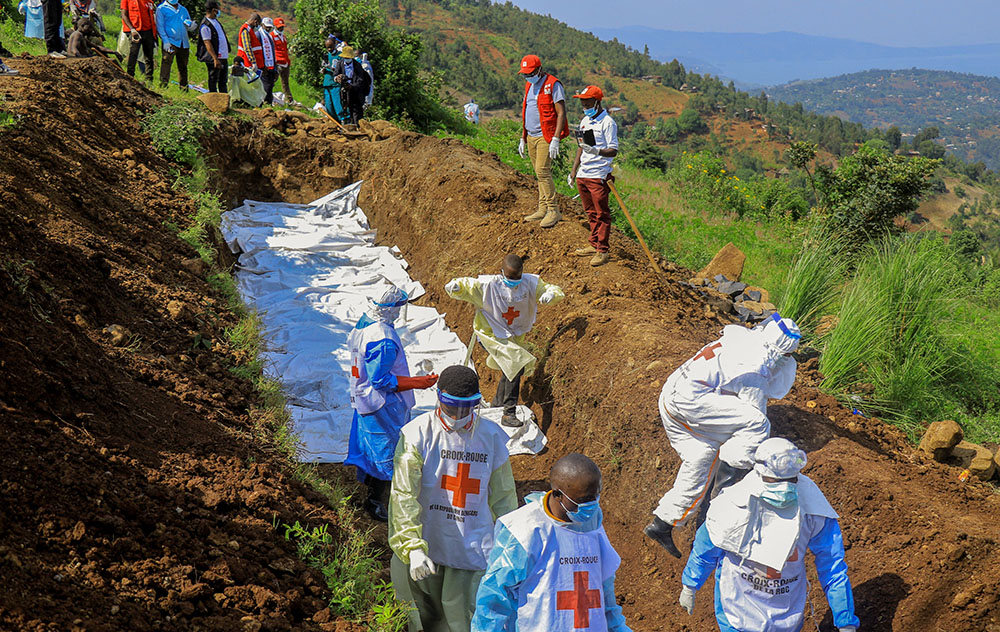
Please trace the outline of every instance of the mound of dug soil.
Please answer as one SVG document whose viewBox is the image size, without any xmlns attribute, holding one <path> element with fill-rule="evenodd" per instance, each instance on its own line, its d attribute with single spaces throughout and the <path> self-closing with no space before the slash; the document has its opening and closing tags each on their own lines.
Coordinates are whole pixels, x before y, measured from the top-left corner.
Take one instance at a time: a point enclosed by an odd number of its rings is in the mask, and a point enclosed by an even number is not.
<svg viewBox="0 0 1000 632">
<path fill-rule="evenodd" d="M 692 272 L 670 267 L 664 277 L 653 276 L 639 247 L 615 233 L 612 239 L 612 263 L 594 270 L 570 253 L 585 242 L 586 226 L 575 202 L 560 199 L 566 221 L 547 231 L 520 218 L 535 206 L 535 182 L 503 166 L 496 158 L 456 142 L 399 132 L 380 142 L 332 142 L 318 135 L 297 134 L 284 143 L 270 140 L 253 145 L 264 167 L 237 184 L 242 188 L 266 180 L 276 196 L 291 202 L 307 201 L 314 191 L 299 192 L 303 180 L 313 183 L 325 172 L 366 180 L 360 201 L 384 245 L 398 245 L 428 292 L 424 300 L 441 310 L 463 339 L 471 333 L 472 309 L 445 296 L 442 287 L 451 277 L 496 271 L 502 255 L 513 251 L 528 257 L 527 269 L 565 288 L 568 299 L 542 311 L 530 339 L 541 357 L 538 372 L 523 385 L 522 398 L 533 407 L 550 439 L 550 451 L 539 457 L 514 457 L 514 468 L 521 493 L 542 488 L 553 460 L 572 450 L 595 457 L 606 475 L 602 500 L 609 534 L 624 559 L 617 586 L 627 617 L 635 630 L 714 630 L 710 587 L 700 593 L 695 616 L 689 618 L 676 604 L 683 565 L 640 534 L 661 494 L 671 486 L 679 461 L 667 442 L 658 417 L 657 397 L 667 375 L 727 325 L 681 284 Z M 798 381 L 788 398 L 770 405 L 775 434 L 792 439 L 809 452 L 808 474 L 820 485 L 841 515 L 858 612 L 865 630 L 1000 630 L 1000 569 L 996 567 L 999 499 L 989 486 L 959 483 L 958 471 L 937 464 L 914 452 L 899 431 L 877 420 L 855 416 L 817 389 L 816 359 L 802 355 Z M 834 629 L 824 596 L 813 574 L 811 596 L 816 626 L 825 631 Z M 487 370 L 484 389 L 489 394 L 498 375 Z M 688 528 L 678 533 L 683 546 L 689 546 L 693 533 Z M 292 185 L 283 186 L 281 174 L 296 174 Z M 274 127 L 274 115 L 266 114 L 263 122 Z M 223 152 L 221 163 L 233 158 Z"/>
<path fill-rule="evenodd" d="M 0 505 L 0 630 L 173 630 L 346 629 L 329 620 L 322 626 L 311 619 L 326 608 L 323 580 L 299 562 L 293 546 L 283 540 L 282 522 L 337 522 L 322 500 L 295 482 L 281 460 L 261 449 L 254 437 L 251 410 L 256 400 L 250 387 L 230 374 L 227 350 L 216 345 L 232 318 L 205 280 L 204 264 L 168 225 L 184 225 L 193 208 L 189 199 L 173 192 L 167 166 L 150 147 L 137 119 L 158 99 L 102 60 L 42 60 L 19 60 L 20 77 L 0 79 L 6 107 L 22 117 L 16 126 L 0 132 L 0 384 Z"/>
</svg>

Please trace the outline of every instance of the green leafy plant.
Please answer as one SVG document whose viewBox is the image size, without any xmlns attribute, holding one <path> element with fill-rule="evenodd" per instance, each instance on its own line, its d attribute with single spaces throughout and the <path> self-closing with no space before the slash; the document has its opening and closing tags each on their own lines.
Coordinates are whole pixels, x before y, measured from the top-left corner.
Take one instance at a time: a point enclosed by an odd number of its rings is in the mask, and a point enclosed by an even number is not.
<svg viewBox="0 0 1000 632">
<path fill-rule="evenodd" d="M 218 125 L 202 107 L 191 103 L 171 102 L 155 110 L 144 119 L 144 129 L 151 137 L 154 147 L 168 159 L 192 167 L 201 152 L 200 138 L 206 133 L 214 129 Z"/>
</svg>

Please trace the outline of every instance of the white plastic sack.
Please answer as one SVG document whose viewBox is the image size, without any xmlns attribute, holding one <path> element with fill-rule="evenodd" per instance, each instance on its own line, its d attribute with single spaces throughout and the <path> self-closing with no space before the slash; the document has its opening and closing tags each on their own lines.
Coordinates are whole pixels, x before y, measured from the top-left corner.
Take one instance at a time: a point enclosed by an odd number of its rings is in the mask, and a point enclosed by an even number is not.
<svg viewBox="0 0 1000 632">
<path fill-rule="evenodd" d="M 300 459 L 310 462 L 342 462 L 346 457 L 353 413 L 348 396 L 348 375 L 351 365 L 347 342 L 348 334 L 368 307 L 368 298 L 380 296 L 390 282 L 406 291 L 412 300 L 424 294 L 422 286 L 409 278 L 398 249 L 375 245 L 375 234 L 357 203 L 361 181 L 306 205 L 245 201 L 242 206 L 223 214 L 222 233 L 232 252 L 240 253 L 236 281 L 243 300 L 261 316 L 265 341 L 265 375 L 280 381 L 287 397 L 294 428 L 301 441 Z M 437 372 L 465 360 L 467 347 L 445 324 L 443 315 L 430 307 L 408 305 L 395 324 L 413 375 Z M 508 447 L 512 454 L 538 453 L 546 443 L 528 408 L 521 406 L 518 415 L 528 423 L 521 429 L 504 429 L 514 436 Z M 413 417 L 436 406 L 435 389 L 415 390 L 416 402 Z M 499 423 L 500 409 L 488 409 L 483 415 Z"/>
</svg>

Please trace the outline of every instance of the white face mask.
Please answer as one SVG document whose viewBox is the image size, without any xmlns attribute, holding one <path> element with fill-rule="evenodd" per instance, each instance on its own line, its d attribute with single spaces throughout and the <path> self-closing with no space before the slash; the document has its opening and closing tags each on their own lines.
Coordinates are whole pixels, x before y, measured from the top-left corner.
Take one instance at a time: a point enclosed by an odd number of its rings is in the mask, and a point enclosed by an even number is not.
<svg viewBox="0 0 1000 632">
<path fill-rule="evenodd" d="M 446 414 L 439 404 L 437 411 L 440 420 L 448 432 L 467 430 L 471 428 L 478 412 L 478 406 L 472 408 L 468 414 L 459 418 L 452 417 Z"/>
</svg>

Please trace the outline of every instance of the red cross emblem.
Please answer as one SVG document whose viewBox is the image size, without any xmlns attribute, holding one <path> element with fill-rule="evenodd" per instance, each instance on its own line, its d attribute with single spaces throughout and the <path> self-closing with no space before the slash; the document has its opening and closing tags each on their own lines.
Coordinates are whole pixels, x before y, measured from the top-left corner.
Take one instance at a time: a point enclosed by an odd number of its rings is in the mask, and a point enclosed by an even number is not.
<svg viewBox="0 0 1000 632">
<path fill-rule="evenodd" d="M 501 315 L 507 322 L 508 326 L 512 325 L 513 321 L 520 315 L 519 311 L 514 309 L 513 306 L 509 306 L 507 311 Z"/>
<path fill-rule="evenodd" d="M 360 378 L 360 376 L 359 371 L 357 366 L 352 366 L 351 369 L 351 373 L 352 377 L 356 378 Z"/>
<path fill-rule="evenodd" d="M 767 579 L 781 579 L 782 575 L 781 571 L 768 567 L 767 568 L 766 575 Z M 798 561 L 798 549 L 794 549 L 792 554 L 787 560 L 787 562 L 793 562 Z"/>
<path fill-rule="evenodd" d="M 557 592 L 557 610 L 572 610 L 574 614 L 574 629 L 590 628 L 590 617 L 589 610 L 601 607 L 600 591 L 596 589 L 588 589 L 589 583 L 589 571 L 574 571 L 574 590 Z"/>
<path fill-rule="evenodd" d="M 721 342 L 717 342 L 713 344 L 705 347 L 700 353 L 696 355 L 693 359 L 707 359 L 705 360 L 711 359 L 715 357 L 715 350 L 721 348 L 722 344 Z"/>
<path fill-rule="evenodd" d="M 466 496 L 470 494 L 480 495 L 480 479 L 469 478 L 470 467 L 470 463 L 458 463 L 457 476 L 443 475 L 441 482 L 441 488 L 445 490 L 453 492 L 452 501 L 453 506 L 457 508 L 466 508 Z"/>
</svg>

